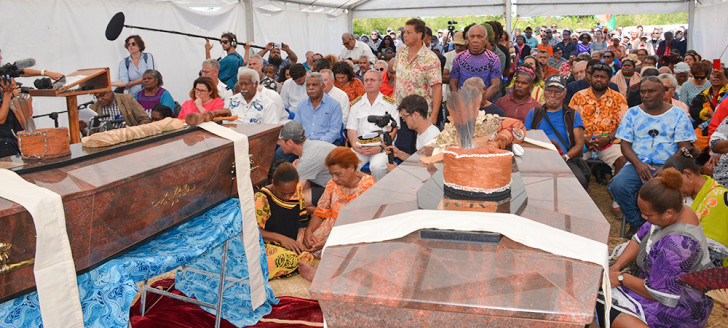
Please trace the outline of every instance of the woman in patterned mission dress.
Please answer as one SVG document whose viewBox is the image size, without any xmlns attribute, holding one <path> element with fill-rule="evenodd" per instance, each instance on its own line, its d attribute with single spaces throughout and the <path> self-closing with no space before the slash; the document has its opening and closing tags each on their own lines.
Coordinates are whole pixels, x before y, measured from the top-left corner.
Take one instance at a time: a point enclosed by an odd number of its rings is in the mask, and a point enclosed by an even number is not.
<svg viewBox="0 0 728 328">
<path fill-rule="evenodd" d="M 695 212 L 689 207 L 682 204 L 683 196 L 681 192 L 683 177 L 675 168 L 664 169 L 661 177 L 651 178 L 639 191 L 638 204 L 646 221 L 628 244 L 623 253 L 611 267 L 609 272 L 612 289 L 613 304 L 611 312 L 606 316 L 612 323 L 612 327 L 703 327 L 706 323 L 714 303 L 709 297 L 694 289 L 679 284 L 676 280 L 688 273 L 711 267 L 706 238 Z M 641 271 L 638 276 L 620 272 L 626 265 L 634 260 Z M 597 309 L 599 320 L 603 321 L 605 317 L 603 310 L 603 296 L 600 292 Z"/>
<path fill-rule="evenodd" d="M 265 245 L 270 278 L 286 276 L 296 272 L 299 262 L 313 263 L 313 257 L 300 242 L 296 241 L 299 235 L 302 235 L 309 218 L 305 208 L 305 203 L 296 167 L 286 161 L 275 169 L 272 178 L 272 184 L 262 188 L 255 194 L 256 214 L 257 220 Z"/>
<path fill-rule="evenodd" d="M 333 178 L 328 182 L 313 214 L 310 222 L 303 236 L 299 235 L 299 241 L 312 252 L 322 249 L 335 223 L 342 208 L 372 186 L 376 182 L 372 176 L 363 173 L 357 169 L 359 161 L 358 157 L 350 148 L 342 147 L 337 147 L 328 154 L 325 160 L 325 164 Z"/>
</svg>

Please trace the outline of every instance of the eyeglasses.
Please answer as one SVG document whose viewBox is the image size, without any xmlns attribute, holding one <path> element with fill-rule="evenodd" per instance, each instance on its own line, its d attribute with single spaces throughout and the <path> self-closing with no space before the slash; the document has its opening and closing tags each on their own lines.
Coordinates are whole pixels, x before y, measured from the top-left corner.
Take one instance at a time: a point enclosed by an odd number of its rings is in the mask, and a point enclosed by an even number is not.
<svg viewBox="0 0 728 328">
<path fill-rule="evenodd" d="M 377 70 L 381 72 L 385 71 L 385 68 L 381 67 L 377 69 Z"/>
<path fill-rule="evenodd" d="M 696 80 L 705 80 L 706 78 L 706 76 L 694 76 L 693 78 Z"/>
<path fill-rule="evenodd" d="M 205 93 L 210 91 L 208 90 L 203 90 L 195 88 L 195 90 L 194 88 L 195 93 Z"/>
<path fill-rule="evenodd" d="M 223 44 L 228 44 L 229 42 L 229 40 L 221 40 L 220 43 Z"/>
<path fill-rule="evenodd" d="M 400 116 L 402 120 L 405 120 L 413 114 L 401 114 Z"/>
<path fill-rule="evenodd" d="M 613 58 L 613 56 L 609 56 L 605 55 L 604 58 L 611 58 L 609 59 Z"/>
<path fill-rule="evenodd" d="M 129 46 L 135 46 L 137 45 L 136 42 L 130 42 L 126 44 L 127 49 Z"/>
</svg>

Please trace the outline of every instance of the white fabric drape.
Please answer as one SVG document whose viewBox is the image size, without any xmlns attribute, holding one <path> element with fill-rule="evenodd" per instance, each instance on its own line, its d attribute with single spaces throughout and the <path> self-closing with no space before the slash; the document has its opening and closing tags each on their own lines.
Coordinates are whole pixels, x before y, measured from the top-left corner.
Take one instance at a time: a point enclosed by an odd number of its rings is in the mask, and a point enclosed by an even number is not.
<svg viewBox="0 0 728 328">
<path fill-rule="evenodd" d="M 32 216 L 36 232 L 36 248 L 34 268 L 33 268 L 39 301 L 42 320 L 46 327 L 80 328 L 84 326 L 83 318 L 74 263 L 66 229 L 65 215 L 61 196 L 57 193 L 28 182 L 12 171 L 0 168 L 0 197 L 7 199 L 24 207 Z"/>
</svg>

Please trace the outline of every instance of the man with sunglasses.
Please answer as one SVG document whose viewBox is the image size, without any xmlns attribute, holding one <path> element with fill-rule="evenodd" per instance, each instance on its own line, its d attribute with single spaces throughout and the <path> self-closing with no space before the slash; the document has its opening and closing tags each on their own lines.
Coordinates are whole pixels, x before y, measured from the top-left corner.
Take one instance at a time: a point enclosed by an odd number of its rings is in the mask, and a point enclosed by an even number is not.
<svg viewBox="0 0 728 328">
<path fill-rule="evenodd" d="M 342 34 L 342 44 L 344 48 L 339 56 L 341 60 L 345 60 L 349 58 L 360 58 L 363 56 L 367 57 L 369 62 L 375 62 L 376 58 L 373 53 L 371 49 L 367 44 L 357 40 L 352 34 L 347 32 L 347 33 Z M 359 71 L 358 65 L 355 65 L 354 71 Z"/>
<path fill-rule="evenodd" d="M 227 85 L 230 89 L 234 89 L 235 85 L 237 82 L 237 75 L 239 67 L 244 66 L 245 62 L 244 58 L 248 58 L 250 46 L 249 43 L 245 45 L 245 50 L 244 57 L 236 52 L 237 40 L 235 34 L 228 32 L 222 34 L 220 43 L 226 54 L 225 58 L 218 59 L 220 66 L 218 77 L 218 79 Z M 206 59 L 210 59 L 211 56 L 210 52 L 213 46 L 209 41 L 209 39 L 206 39 L 205 49 Z"/>
<path fill-rule="evenodd" d="M 658 77 L 652 76 L 642 77 L 640 93 L 642 101 L 641 105 L 630 108 L 623 116 L 615 137 L 621 140 L 621 151 L 629 162 L 614 176 L 608 188 L 613 198 L 620 206 L 626 221 L 630 224 L 629 235 L 634 234 L 644 222 L 636 201 L 636 194 L 640 188 L 647 180 L 651 179 L 668 158 L 684 147 L 688 149 L 692 147 L 691 143 L 697 139 L 689 118 L 683 109 L 664 102 L 666 88 Z"/>
</svg>

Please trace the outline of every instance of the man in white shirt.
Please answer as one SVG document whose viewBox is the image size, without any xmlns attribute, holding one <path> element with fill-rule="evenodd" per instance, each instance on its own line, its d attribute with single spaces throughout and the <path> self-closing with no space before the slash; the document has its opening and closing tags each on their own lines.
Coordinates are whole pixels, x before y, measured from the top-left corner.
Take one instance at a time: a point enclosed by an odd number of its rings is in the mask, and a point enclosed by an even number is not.
<svg viewBox="0 0 728 328">
<path fill-rule="evenodd" d="M 291 78 L 285 81 L 281 89 L 281 97 L 286 110 L 295 114 L 299 102 L 308 99 L 305 82 L 306 78 L 306 72 L 305 67 L 301 64 L 292 64 L 289 70 L 289 74 Z"/>
<path fill-rule="evenodd" d="M 335 80 L 334 73 L 329 69 L 324 69 L 319 72 L 323 75 L 324 81 L 324 90 L 326 94 L 335 99 L 340 105 L 342 109 L 342 121 L 345 125 L 348 121 L 348 117 L 350 109 L 350 103 L 347 93 L 333 85 Z"/>
<path fill-rule="evenodd" d="M 388 157 L 384 150 L 383 138 L 377 133 L 383 129 L 372 123 L 368 122 L 368 117 L 371 115 L 381 116 L 386 114 L 390 114 L 395 122 L 399 122 L 399 114 L 396 109 L 394 99 L 383 95 L 380 91 L 382 80 L 381 75 L 375 71 L 367 71 L 364 76 L 364 86 L 366 93 L 352 102 L 351 108 L 346 126 L 349 139 L 352 145 L 352 148 L 361 161 L 360 167 L 368 162 L 371 173 L 375 180 L 379 180 L 386 174 L 387 170 Z M 391 134 L 392 140 L 394 140 L 396 135 L 396 128 L 391 131 L 385 132 Z"/>
<path fill-rule="evenodd" d="M 376 58 L 373 53 L 370 47 L 366 43 L 356 40 L 352 34 L 347 32 L 342 35 L 342 42 L 345 48 L 341 51 L 340 58 L 341 60 L 354 59 L 358 59 L 363 56 L 367 56 L 367 57 L 371 63 L 376 62 Z M 358 65 L 355 65 L 354 71 L 358 71 Z"/>
<path fill-rule="evenodd" d="M 203 61 L 201 71 L 201 76 L 210 77 L 216 83 L 218 91 L 219 96 L 224 100 L 222 101 L 227 101 L 233 95 L 233 91 L 224 83 L 218 79 L 219 69 L 220 68 L 219 63 L 216 59 L 210 59 Z"/>
<path fill-rule="evenodd" d="M 419 150 L 439 135 L 440 130 L 430 122 L 427 118 L 428 105 L 426 100 L 422 96 L 416 95 L 411 95 L 404 98 L 397 109 L 402 121 L 412 130 L 417 131 L 416 144 L 416 150 Z M 387 152 L 393 152 L 395 157 L 404 161 L 412 155 L 400 150 L 395 146 L 387 146 Z M 397 166 L 397 164 L 391 164 L 387 163 L 387 172 L 389 172 Z"/>
<path fill-rule="evenodd" d="M 248 68 L 244 68 L 238 74 L 238 80 L 237 84 L 240 89 L 240 93 L 233 95 L 226 103 L 226 107 L 231 110 L 232 115 L 238 115 L 238 120 L 245 123 L 256 124 L 278 124 L 282 115 L 283 109 L 281 105 L 276 103 L 269 97 L 258 91 L 259 77 L 257 72 Z"/>
</svg>

